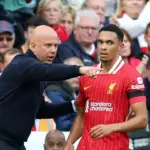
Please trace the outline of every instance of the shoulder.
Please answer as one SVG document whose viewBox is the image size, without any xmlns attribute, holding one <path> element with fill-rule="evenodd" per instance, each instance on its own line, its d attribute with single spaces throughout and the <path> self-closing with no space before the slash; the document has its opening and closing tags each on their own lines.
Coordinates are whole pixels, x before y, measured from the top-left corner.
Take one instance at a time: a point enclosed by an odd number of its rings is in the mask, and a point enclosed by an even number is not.
<svg viewBox="0 0 150 150">
<path fill-rule="evenodd" d="M 81 88 L 88 84 L 92 82 L 93 78 L 91 77 L 85 76 L 81 76 L 79 80 L 79 82 L 80 88 Z M 94 80 L 95 80 L 95 79 L 94 78 Z"/>
<path fill-rule="evenodd" d="M 38 60 L 32 57 L 25 54 L 20 54 L 16 56 L 11 62 L 9 66 L 11 66 L 13 68 L 17 68 L 22 70 L 32 66 L 34 66 L 38 64 L 40 64 L 42 63 Z"/>
<path fill-rule="evenodd" d="M 141 62 L 142 61 L 134 57 L 131 57 L 129 60 L 131 66 L 136 68 Z"/>
<path fill-rule="evenodd" d="M 75 47 L 75 45 L 74 47 L 75 43 L 71 35 L 68 39 L 68 40 L 65 41 L 60 44 L 59 47 L 60 48 L 68 47 L 71 48 Z"/>
<path fill-rule="evenodd" d="M 137 69 L 128 64 L 125 64 L 123 70 L 123 74 L 121 75 L 123 75 L 125 79 L 128 79 L 125 81 L 130 80 L 128 81 L 135 80 L 143 78 L 142 77 L 140 73 L 136 70 Z"/>
<path fill-rule="evenodd" d="M 19 75 L 19 76 L 26 72 L 28 68 L 33 67 L 37 65 L 39 66 L 40 63 L 41 65 L 40 60 L 39 62 L 36 58 L 35 60 L 34 58 L 29 56 L 25 54 L 20 54 L 14 57 L 14 58 L 10 63 L 5 69 L 3 73 L 5 73 L 9 74 L 11 72 L 12 75 L 13 73 L 13 76 L 17 76 Z"/>
<path fill-rule="evenodd" d="M 138 73 L 135 67 L 134 67 L 129 64 L 124 64 L 123 69 L 122 67 L 122 72 L 131 73 L 129 74 L 134 73 Z"/>
</svg>

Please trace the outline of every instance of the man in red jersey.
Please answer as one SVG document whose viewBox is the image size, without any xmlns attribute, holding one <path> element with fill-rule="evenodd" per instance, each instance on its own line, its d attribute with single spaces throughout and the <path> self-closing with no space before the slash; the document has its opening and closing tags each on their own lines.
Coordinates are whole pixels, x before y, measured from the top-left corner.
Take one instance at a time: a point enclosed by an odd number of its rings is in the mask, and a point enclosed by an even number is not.
<svg viewBox="0 0 150 150">
<path fill-rule="evenodd" d="M 119 27 L 110 24 L 105 26 L 100 30 L 97 42 L 101 61 L 97 67 L 101 67 L 103 71 L 99 73 L 95 79 L 84 76 L 80 78 L 80 93 L 77 99 L 77 104 L 79 108 L 78 116 L 75 121 L 65 147 L 65 150 L 74 150 L 73 146 L 74 142 L 82 136 L 79 144 L 77 150 L 128 150 L 129 145 L 129 141 L 128 137 L 126 133 L 134 130 L 146 127 L 147 123 L 147 118 L 146 99 L 144 95 L 144 87 L 143 80 L 139 73 L 133 68 L 129 65 L 124 63 L 122 59 L 119 55 L 119 50 L 123 45 L 123 34 Z M 135 116 L 135 117 L 128 120 L 128 118 L 131 109 Z"/>
</svg>

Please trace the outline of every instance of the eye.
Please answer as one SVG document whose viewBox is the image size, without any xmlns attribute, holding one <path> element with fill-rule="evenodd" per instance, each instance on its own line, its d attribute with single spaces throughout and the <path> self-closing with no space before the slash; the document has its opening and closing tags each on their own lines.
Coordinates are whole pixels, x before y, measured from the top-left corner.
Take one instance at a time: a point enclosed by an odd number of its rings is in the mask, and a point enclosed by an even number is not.
<svg viewBox="0 0 150 150">
<path fill-rule="evenodd" d="M 97 44 L 102 44 L 103 42 L 101 40 L 97 40 Z"/>
<path fill-rule="evenodd" d="M 112 41 L 108 41 L 107 43 L 108 45 L 112 45 L 114 43 Z"/>
<path fill-rule="evenodd" d="M 58 46 L 58 44 L 55 44 L 54 47 L 57 48 Z"/>
<path fill-rule="evenodd" d="M 52 46 L 52 44 L 46 43 L 45 46 L 46 47 L 48 48 Z"/>
<path fill-rule="evenodd" d="M 63 147 L 63 144 L 64 143 L 60 142 L 56 145 L 59 147 Z"/>
<path fill-rule="evenodd" d="M 54 145 L 55 144 L 51 142 L 49 143 L 48 144 L 49 147 L 53 147 Z"/>
<path fill-rule="evenodd" d="M 69 26 L 71 24 L 73 24 L 72 21 L 68 21 Z"/>
</svg>

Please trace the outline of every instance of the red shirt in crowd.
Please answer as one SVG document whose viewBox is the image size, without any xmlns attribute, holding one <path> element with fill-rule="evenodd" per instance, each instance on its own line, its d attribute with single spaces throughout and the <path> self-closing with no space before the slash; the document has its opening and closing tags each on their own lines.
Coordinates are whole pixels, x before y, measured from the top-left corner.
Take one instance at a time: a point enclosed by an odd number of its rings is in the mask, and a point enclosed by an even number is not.
<svg viewBox="0 0 150 150">
<path fill-rule="evenodd" d="M 58 24 L 54 25 L 56 26 L 51 26 L 56 32 L 57 33 L 59 38 L 61 42 L 63 42 L 67 40 L 68 40 L 69 36 L 65 29 L 65 28 Z"/>
</svg>

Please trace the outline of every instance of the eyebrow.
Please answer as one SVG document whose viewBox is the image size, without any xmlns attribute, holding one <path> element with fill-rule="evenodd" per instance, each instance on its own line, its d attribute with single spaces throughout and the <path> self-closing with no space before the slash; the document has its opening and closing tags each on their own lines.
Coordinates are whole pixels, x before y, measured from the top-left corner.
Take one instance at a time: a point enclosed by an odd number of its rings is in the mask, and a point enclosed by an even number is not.
<svg viewBox="0 0 150 150">
<path fill-rule="evenodd" d="M 108 39 L 109 40 L 97 39 L 97 41 L 102 41 L 111 42 L 109 41 L 114 42 L 114 40 Z"/>
</svg>

